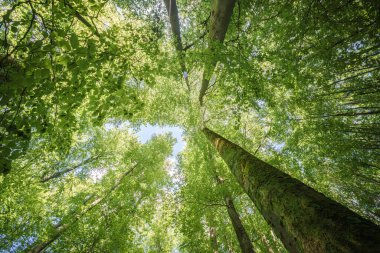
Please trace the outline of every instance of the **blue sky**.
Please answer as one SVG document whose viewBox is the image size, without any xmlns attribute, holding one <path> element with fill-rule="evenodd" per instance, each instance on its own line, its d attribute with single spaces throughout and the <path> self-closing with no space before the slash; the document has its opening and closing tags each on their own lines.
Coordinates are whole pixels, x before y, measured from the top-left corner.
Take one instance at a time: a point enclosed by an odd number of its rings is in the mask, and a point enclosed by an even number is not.
<svg viewBox="0 0 380 253">
<path fill-rule="evenodd" d="M 183 129 L 179 127 L 175 126 L 162 126 L 146 124 L 147 125 L 142 125 L 136 128 L 132 131 L 137 135 L 138 139 L 141 143 L 145 143 L 149 140 L 155 135 L 158 135 L 167 133 L 171 133 L 176 140 L 176 142 L 173 148 L 173 152 L 170 157 L 175 160 L 178 153 L 179 153 L 185 148 L 186 144 L 183 138 Z M 105 124 L 104 127 L 107 130 L 117 127 L 127 127 L 131 130 L 129 121 L 125 121 L 120 124 L 108 123 Z"/>
<path fill-rule="evenodd" d="M 144 125 L 139 127 L 139 131 L 136 132 L 137 135 L 140 142 L 145 143 L 154 135 L 158 135 L 170 132 L 172 133 L 172 135 L 176 140 L 177 141 L 173 148 L 173 152 L 171 156 L 176 157 L 178 153 L 182 151 L 185 147 L 186 143 L 183 138 L 182 135 L 183 135 L 183 131 L 180 127 L 162 126 L 153 125 L 147 124 L 149 125 Z"/>
</svg>

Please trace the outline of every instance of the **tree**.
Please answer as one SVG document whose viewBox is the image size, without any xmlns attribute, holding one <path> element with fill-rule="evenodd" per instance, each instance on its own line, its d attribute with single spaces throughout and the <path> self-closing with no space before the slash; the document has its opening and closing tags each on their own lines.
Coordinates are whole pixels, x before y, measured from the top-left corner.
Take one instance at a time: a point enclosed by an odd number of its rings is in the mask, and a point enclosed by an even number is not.
<svg viewBox="0 0 380 253">
<path fill-rule="evenodd" d="M 235 3 L 235 0 L 217 0 L 212 2 L 210 27 L 209 36 L 210 44 L 208 50 L 211 57 L 211 61 L 205 65 L 202 80 L 201 88 L 199 94 L 199 101 L 202 106 L 203 104 L 203 100 L 207 90 L 209 89 L 209 83 L 212 75 L 216 66 L 217 62 L 216 52 L 223 43 L 233 11 Z"/>
<path fill-rule="evenodd" d="M 226 196 L 225 201 L 225 202 L 229 216 L 233 225 L 236 235 L 239 241 L 240 246 L 243 253 L 247 253 L 248 252 L 253 253 L 255 252 L 249 237 L 242 224 L 238 213 L 237 212 L 235 207 L 231 198 L 227 197 Z"/>
<path fill-rule="evenodd" d="M 208 146 L 201 148 L 204 145 L 208 145 L 205 139 L 197 133 L 194 133 L 189 141 L 185 150 L 181 156 L 180 163 L 181 167 L 184 171 L 184 177 L 180 187 L 181 191 L 179 198 L 179 215 L 178 222 L 184 237 L 182 250 L 191 252 L 203 250 L 203 251 L 236 252 L 253 252 L 253 246 L 259 252 L 265 252 L 269 246 L 280 252 L 284 252 L 280 242 L 275 240 L 270 242 L 270 245 L 260 239 L 272 237 L 269 227 L 265 228 L 265 222 L 255 207 L 251 204 L 249 199 L 246 199 L 240 188 L 231 177 L 227 167 Z M 202 239 L 202 235 L 207 237 Z"/>
<path fill-rule="evenodd" d="M 136 22 L 121 31 L 117 20 L 112 20 L 110 28 L 99 31 L 97 27 L 116 7 L 112 5 L 105 6 L 98 2 L 89 7 L 89 3 L 74 4 L 69 1 L 51 1 L 36 3 L 29 1 L 17 3 L 3 2 L 3 21 L 2 31 L 3 44 L 0 54 L 2 82 L 0 88 L 4 97 L 1 102 L 3 114 L 1 121 L 1 137 L 5 145 L 0 148 L 7 165 L 14 158 L 18 157 L 20 152 L 10 152 L 12 146 L 27 146 L 32 130 L 34 135 L 39 134 L 51 138 L 50 144 L 52 152 L 66 152 L 70 147 L 73 134 L 80 129 L 82 123 L 89 121 L 100 126 L 114 113 L 130 118 L 143 105 L 137 94 L 139 89 L 124 83 L 128 78 L 126 72 L 138 82 L 140 69 L 148 67 L 144 62 L 133 71 L 128 63 L 134 57 L 145 55 L 144 50 L 136 48 L 127 51 L 128 45 L 120 47 L 120 43 L 135 40 L 135 45 L 148 37 L 141 38 L 145 28 Z M 124 39 L 112 35 L 116 32 L 126 35 Z M 1 169 L 6 173 L 9 169 L 9 164 Z M 85 15 L 81 15 L 86 9 L 91 11 Z M 20 147 L 21 153 L 26 149 Z M 17 138 L 21 139 L 14 143 Z"/>
<path fill-rule="evenodd" d="M 69 229 L 71 225 L 77 222 L 81 217 L 82 216 L 86 214 L 94 208 L 100 203 L 104 201 L 112 192 L 113 191 L 117 189 L 122 182 L 124 178 L 125 177 L 129 175 L 135 168 L 138 165 L 135 165 L 129 170 L 119 178 L 119 179 L 112 188 L 108 190 L 104 196 L 100 198 L 100 197 L 96 199 L 83 211 L 78 214 L 74 214 L 69 223 L 61 224 L 56 225 L 56 230 L 52 236 L 46 241 L 42 242 L 35 246 L 29 251 L 28 252 L 32 253 L 36 253 L 41 252 L 47 247 L 60 237 L 63 233 Z"/>
<path fill-rule="evenodd" d="M 105 131 L 100 129 L 93 132 L 93 138 L 86 139 L 85 144 L 81 144 L 77 154 L 73 153 L 71 159 L 75 160 L 75 155 L 80 157 L 85 153 L 92 151 L 100 154 L 98 161 L 89 168 L 81 167 L 80 172 L 63 174 L 46 182 L 41 182 L 39 177 L 32 179 L 19 173 L 17 179 L 11 174 L 3 184 L 2 193 L 2 217 L 6 216 L 8 220 L 2 222 L 1 229 L 7 237 L 2 238 L 1 248 L 8 251 L 21 251 L 27 248 L 35 252 L 39 252 L 46 248 L 55 251 L 78 250 L 87 250 L 91 248 L 98 251 L 118 248 L 122 250 L 130 248 L 133 244 L 129 242 L 123 242 L 126 237 L 119 237 L 120 233 L 133 239 L 132 227 L 138 227 L 150 220 L 151 210 L 154 206 L 156 196 L 163 191 L 162 187 L 166 186 L 165 158 L 171 151 L 172 139 L 168 136 L 158 136 L 142 146 L 125 128 Z M 13 247 L 14 241 L 20 241 L 20 245 Z M 124 217 L 119 217 L 120 212 L 128 214 Z M 92 148 L 83 149 L 86 145 L 91 144 Z M 15 184 L 19 185 L 17 190 L 11 187 Z M 25 235 L 29 238 L 24 245 Z M 29 166 L 30 173 L 34 168 Z M 26 181 L 25 185 L 19 182 Z M 105 149 L 106 153 L 99 148 Z"/>
<path fill-rule="evenodd" d="M 372 252 L 380 247 L 379 243 L 380 231 L 379 227 L 369 221 L 364 219 L 340 204 L 326 197 L 286 174 L 253 156 L 237 145 L 232 143 L 205 127 L 204 132 L 228 165 L 240 184 L 255 204 L 289 251 L 294 252 L 335 252 L 339 251 L 346 252 Z"/>
<path fill-rule="evenodd" d="M 227 211 L 239 242 L 241 250 L 244 253 L 253 253 L 255 252 L 252 245 L 251 241 L 241 221 L 232 199 L 228 194 L 225 194 L 224 199 L 225 204 L 227 208 Z M 216 176 L 217 183 L 219 184 L 223 183 L 223 180 Z"/>
<path fill-rule="evenodd" d="M 246 149 L 274 165 L 279 166 L 288 173 L 312 187 L 378 223 L 378 204 L 374 201 L 380 192 L 375 184 L 352 175 L 356 173 L 378 179 L 378 173 L 374 166 L 379 163 L 377 152 L 378 115 L 373 111 L 378 105 L 373 98 L 379 93 L 374 91 L 378 77 L 378 58 L 375 34 L 378 30 L 376 3 L 372 2 L 366 5 L 342 2 L 338 5 L 301 1 L 291 4 L 286 0 L 275 5 L 269 4 L 241 2 L 239 15 L 233 16 L 232 23 L 229 27 L 224 50 L 220 51 L 219 70 L 216 76 L 216 83 L 207 97 L 207 125 Z"/>
<path fill-rule="evenodd" d="M 54 236 L 57 224 L 71 224 L 46 250 L 54 252 L 209 252 L 241 252 L 239 240 L 251 241 L 255 252 L 286 252 L 277 236 L 260 214 L 268 199 L 255 200 L 256 208 L 218 154 L 209 150 L 209 143 L 200 130 L 206 125 L 257 158 L 297 180 L 300 187 L 324 194 L 340 208 L 344 206 L 376 224 L 380 224 L 379 194 L 380 132 L 379 123 L 379 1 L 337 1 L 331 2 L 307 0 L 252 1 L 216 0 L 209 1 L 165 0 L 17 1 L 7 0 L 0 3 L 0 249 L 9 252 L 23 251 Z M 132 132 L 146 124 L 156 127 L 173 126 L 182 128 L 186 145 L 177 160 L 169 154 L 173 139 L 168 136 L 159 136 L 142 144 Z M 103 202 L 72 224 L 72 216 L 114 185 L 120 175 L 135 161 L 140 165 L 141 173 L 135 173 Z M 307 241 L 307 235 L 319 229 L 305 222 L 302 227 L 306 232 L 297 234 L 298 243 Z M 351 232 L 336 227 L 335 233 L 343 237 Z M 216 175 L 223 179 L 223 185 L 215 181 Z M 275 186 L 277 191 L 286 185 L 280 183 Z"/>
</svg>

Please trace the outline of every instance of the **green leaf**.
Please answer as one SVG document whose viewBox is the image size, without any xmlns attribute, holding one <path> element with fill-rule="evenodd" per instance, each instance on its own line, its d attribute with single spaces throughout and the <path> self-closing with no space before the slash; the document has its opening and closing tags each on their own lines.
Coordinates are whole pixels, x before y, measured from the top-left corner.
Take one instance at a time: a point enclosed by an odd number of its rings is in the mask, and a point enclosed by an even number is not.
<svg viewBox="0 0 380 253">
<path fill-rule="evenodd" d="M 70 42 L 70 43 L 73 49 L 75 49 L 79 47 L 79 41 L 77 35 L 73 33 L 72 35 L 71 33 Z"/>
<path fill-rule="evenodd" d="M 81 59 L 77 61 L 77 63 L 79 67 L 81 70 L 85 70 L 88 66 L 88 62 L 84 59 Z"/>
<path fill-rule="evenodd" d="M 37 48 L 41 48 L 43 43 L 41 40 L 39 40 L 35 42 L 34 47 Z"/>
<path fill-rule="evenodd" d="M 11 11 L 10 9 L 3 17 L 3 19 L 5 22 L 9 22 L 10 21 L 10 17 Z"/>
</svg>

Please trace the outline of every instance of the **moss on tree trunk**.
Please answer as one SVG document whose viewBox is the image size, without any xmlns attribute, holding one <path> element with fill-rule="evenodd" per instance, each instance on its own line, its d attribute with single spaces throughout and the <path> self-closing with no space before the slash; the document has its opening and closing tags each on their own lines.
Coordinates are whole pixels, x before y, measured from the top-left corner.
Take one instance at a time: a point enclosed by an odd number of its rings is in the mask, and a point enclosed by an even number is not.
<svg viewBox="0 0 380 253">
<path fill-rule="evenodd" d="M 285 246 L 291 252 L 319 253 L 324 252 L 354 252 L 359 253 L 372 252 L 380 252 L 380 227 L 367 220 L 340 204 L 334 201 L 270 165 L 255 157 L 237 145 L 210 130 L 205 127 L 204 133 L 212 143 L 225 161 L 240 184 Z"/>
</svg>

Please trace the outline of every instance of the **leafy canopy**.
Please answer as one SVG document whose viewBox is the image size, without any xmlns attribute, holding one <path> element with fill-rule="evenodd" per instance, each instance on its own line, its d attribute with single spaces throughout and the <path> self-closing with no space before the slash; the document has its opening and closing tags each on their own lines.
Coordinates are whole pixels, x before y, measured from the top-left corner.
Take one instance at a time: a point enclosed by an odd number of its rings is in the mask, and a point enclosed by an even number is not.
<svg viewBox="0 0 380 253">
<path fill-rule="evenodd" d="M 380 37 L 378 1 L 336 1 L 330 2 L 306 0 L 292 1 L 236 1 L 225 37 L 217 37 L 212 11 L 216 2 L 176 0 L 177 12 L 166 11 L 176 1 L 72 0 L 20 1 L 7 0 L 0 3 L 0 218 L 0 249 L 5 252 L 17 252 L 30 249 L 58 235 L 47 247 L 50 252 L 212 252 L 215 238 L 220 252 L 238 252 L 239 245 L 230 222 L 223 199 L 226 194 L 232 197 L 241 219 L 257 252 L 285 252 L 284 248 L 199 131 L 206 125 L 257 156 L 376 223 L 380 223 L 379 190 L 380 180 L 379 53 Z M 184 130 L 185 148 L 175 160 L 171 156 L 174 139 L 169 135 L 156 136 L 146 143 L 140 143 L 133 130 L 144 124 L 179 126 Z M 224 180 L 222 184 L 215 182 L 216 176 Z"/>
</svg>

